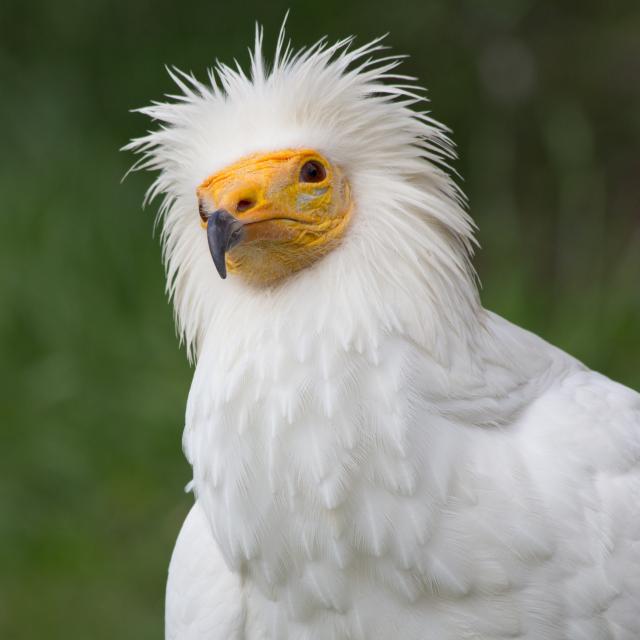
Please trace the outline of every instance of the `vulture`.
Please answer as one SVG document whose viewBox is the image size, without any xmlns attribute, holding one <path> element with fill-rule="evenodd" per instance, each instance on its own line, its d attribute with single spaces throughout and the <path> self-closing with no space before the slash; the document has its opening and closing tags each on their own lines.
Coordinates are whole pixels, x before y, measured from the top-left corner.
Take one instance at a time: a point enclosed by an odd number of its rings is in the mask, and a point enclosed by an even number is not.
<svg viewBox="0 0 640 640">
<path fill-rule="evenodd" d="M 397 70 L 401 58 L 384 53 L 380 39 L 358 47 L 351 38 L 295 50 L 282 29 L 270 63 L 264 59 L 262 29 L 257 29 L 248 69 L 217 63 L 206 81 L 170 68 L 179 94 L 140 110 L 155 122 L 154 130 L 126 145 L 139 156 L 134 168 L 156 172 L 146 199 L 158 197 L 163 256 L 179 334 L 195 367 L 187 402 L 183 446 L 192 468 L 194 503 L 179 534 L 169 568 L 166 602 L 166 640 L 638 640 L 640 636 L 640 394 L 593 371 L 561 350 L 482 307 L 471 259 L 476 242 L 464 195 L 449 174 L 454 150 L 445 128 L 424 111 L 423 91 Z"/>
</svg>

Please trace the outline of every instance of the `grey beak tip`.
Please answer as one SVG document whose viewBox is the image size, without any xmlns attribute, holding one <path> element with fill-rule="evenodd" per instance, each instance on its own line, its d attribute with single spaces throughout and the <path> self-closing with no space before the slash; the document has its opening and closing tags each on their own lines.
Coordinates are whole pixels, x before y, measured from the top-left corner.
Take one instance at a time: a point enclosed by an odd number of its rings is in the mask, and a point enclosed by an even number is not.
<svg viewBox="0 0 640 640">
<path fill-rule="evenodd" d="M 215 266 L 218 273 L 222 279 L 226 279 L 227 274 L 226 265 L 226 253 L 243 239 L 243 225 L 241 221 L 236 218 L 227 211 L 223 209 L 219 209 L 211 214 L 208 218 L 207 225 L 207 236 L 210 252 Z"/>
</svg>

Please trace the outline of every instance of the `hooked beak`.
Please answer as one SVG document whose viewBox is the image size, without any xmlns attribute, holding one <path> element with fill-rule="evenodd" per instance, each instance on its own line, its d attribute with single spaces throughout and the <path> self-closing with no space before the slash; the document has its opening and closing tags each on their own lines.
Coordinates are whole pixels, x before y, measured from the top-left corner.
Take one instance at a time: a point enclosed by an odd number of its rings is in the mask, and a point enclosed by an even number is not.
<svg viewBox="0 0 640 640">
<path fill-rule="evenodd" d="M 224 209 L 218 209 L 207 217 L 207 237 L 209 247 L 214 264 L 221 278 L 225 279 L 227 274 L 225 257 L 227 252 L 235 246 L 242 240 L 244 235 L 244 223 Z"/>
</svg>

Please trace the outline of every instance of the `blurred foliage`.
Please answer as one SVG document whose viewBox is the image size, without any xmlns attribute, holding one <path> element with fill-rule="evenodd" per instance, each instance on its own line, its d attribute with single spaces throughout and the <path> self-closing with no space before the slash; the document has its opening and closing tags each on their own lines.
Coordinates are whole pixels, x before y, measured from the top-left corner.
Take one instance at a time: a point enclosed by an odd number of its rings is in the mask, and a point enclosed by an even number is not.
<svg viewBox="0 0 640 640">
<path fill-rule="evenodd" d="M 0 637 L 12 640 L 31 638 L 159 638 L 162 634 L 164 578 L 173 542 L 191 500 L 180 492 L 190 474 L 180 452 L 182 417 L 191 373 L 174 335 L 171 310 L 165 300 L 158 242 L 152 236 L 153 211 L 141 212 L 140 202 L 151 177 L 138 174 L 119 184 L 132 159 L 117 151 L 130 137 L 140 135 L 149 124 L 128 111 L 174 90 L 162 65 L 171 63 L 202 76 L 215 58 L 245 60 L 255 20 L 263 22 L 272 43 L 287 8 L 292 9 L 288 27 L 295 43 L 308 44 L 326 33 L 333 39 L 353 33 L 362 41 L 387 31 L 393 50 L 411 54 L 403 69 L 429 86 L 435 116 L 452 127 L 461 157 L 456 167 L 463 177 L 483 247 L 477 259 L 486 306 L 544 336 L 606 374 L 639 388 L 640 376 L 640 6 L 637 2 L 413 1 L 396 4 L 326 0 L 322 3 L 270 2 L 69 1 L 5 0 L 0 9 L 0 55 L 2 142 L 0 153 L 0 345 L 2 349 L 0 532 Z"/>
</svg>

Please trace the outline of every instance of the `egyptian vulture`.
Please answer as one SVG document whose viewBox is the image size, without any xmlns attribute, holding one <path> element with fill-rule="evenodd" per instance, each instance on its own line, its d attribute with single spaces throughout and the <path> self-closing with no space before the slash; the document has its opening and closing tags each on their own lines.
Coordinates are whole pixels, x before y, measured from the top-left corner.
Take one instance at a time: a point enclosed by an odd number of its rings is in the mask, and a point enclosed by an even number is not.
<svg viewBox="0 0 640 640">
<path fill-rule="evenodd" d="M 380 40 L 356 48 L 351 39 L 294 51 L 281 32 L 272 64 L 266 66 L 259 29 L 248 72 L 219 63 L 206 83 L 171 70 L 181 94 L 141 110 L 160 126 L 127 146 L 141 155 L 136 167 L 158 171 L 147 197 L 161 196 L 160 217 L 168 284 L 180 333 L 196 365 L 187 405 L 183 447 L 193 468 L 194 505 L 182 527 L 170 564 L 166 603 L 166 638 L 173 640 L 636 640 L 640 638 L 640 395 L 587 368 L 567 354 L 481 307 L 471 260 L 475 228 L 465 209 L 465 199 L 446 171 L 454 151 L 443 127 L 420 108 L 421 91 L 395 71 L 400 59 L 380 54 Z"/>
</svg>

